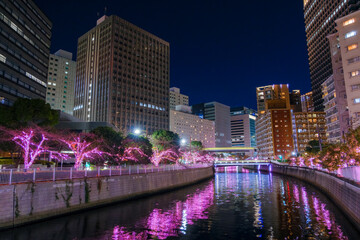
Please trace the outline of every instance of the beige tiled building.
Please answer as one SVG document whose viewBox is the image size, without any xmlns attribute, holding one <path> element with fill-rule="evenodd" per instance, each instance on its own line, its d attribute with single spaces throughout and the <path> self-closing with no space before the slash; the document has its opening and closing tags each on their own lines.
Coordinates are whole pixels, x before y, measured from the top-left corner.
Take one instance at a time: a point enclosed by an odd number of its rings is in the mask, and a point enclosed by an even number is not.
<svg viewBox="0 0 360 240">
<path fill-rule="evenodd" d="M 145 134 L 150 134 L 157 129 L 169 129 L 169 118 L 170 48 L 169 43 L 150 33 L 116 16 L 104 16 L 97 21 L 96 26 L 78 39 L 77 66 L 75 93 L 74 116 L 86 121 L 104 121 L 115 125 L 125 133 L 131 132 L 136 128 L 140 129 Z"/>
<path fill-rule="evenodd" d="M 179 105 L 189 106 L 189 97 L 186 95 L 180 93 L 180 89 L 175 87 L 171 87 L 173 88 L 170 88 L 169 97 L 170 108 L 171 110 L 175 110 L 175 108 L 178 104 Z"/>
<path fill-rule="evenodd" d="M 181 107 L 182 111 L 170 110 L 170 130 L 180 135 L 180 139 L 184 139 L 189 143 L 192 141 L 201 141 L 205 148 L 210 148 L 215 147 L 215 125 L 214 121 L 203 119 L 196 115 L 191 114 L 191 109 L 190 106 L 187 112 L 184 111 L 185 107 Z"/>
<path fill-rule="evenodd" d="M 294 131 L 295 145 L 296 149 L 295 150 L 299 153 L 304 152 L 307 145 L 309 141 L 314 140 L 318 140 L 322 142 L 327 142 L 326 130 L 325 113 L 323 112 L 313 112 L 309 113 L 293 113 L 293 122 L 295 126 L 293 127 Z"/>
<path fill-rule="evenodd" d="M 72 60 L 72 53 L 63 50 L 59 50 L 54 54 L 50 54 L 49 61 L 47 89 L 46 102 L 50 104 L 51 108 L 54 109 L 60 110 L 68 114 L 73 115 L 74 101 L 74 88 L 76 73 L 76 62 Z"/>
<path fill-rule="evenodd" d="M 360 10 L 341 18 L 336 20 L 337 27 L 338 33 L 338 38 L 341 51 L 342 64 L 342 68 L 344 76 L 347 100 L 347 103 L 349 111 L 350 123 L 354 129 L 360 126 Z"/>
</svg>

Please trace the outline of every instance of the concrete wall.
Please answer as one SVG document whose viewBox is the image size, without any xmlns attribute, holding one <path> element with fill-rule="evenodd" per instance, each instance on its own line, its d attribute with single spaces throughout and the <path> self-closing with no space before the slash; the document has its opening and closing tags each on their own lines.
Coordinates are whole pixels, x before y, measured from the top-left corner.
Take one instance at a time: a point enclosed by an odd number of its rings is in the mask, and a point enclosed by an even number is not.
<svg viewBox="0 0 360 240">
<path fill-rule="evenodd" d="M 356 183 L 351 181 L 347 181 L 346 179 L 342 179 L 333 175 L 312 169 L 296 167 L 284 166 L 277 165 L 275 164 L 271 164 L 272 169 L 271 170 L 273 173 L 277 173 L 294 177 L 307 182 L 313 185 L 319 189 L 329 197 L 344 213 L 360 232 L 360 185 L 356 185 Z M 269 166 L 261 166 L 261 170 L 268 171 Z M 257 170 L 257 166 L 253 166 L 256 168 Z"/>
<path fill-rule="evenodd" d="M 168 190 L 195 183 L 202 180 L 212 177 L 214 174 L 213 167 L 207 168 L 180 170 L 176 171 L 133 175 L 129 175 L 97 178 L 77 179 L 64 181 L 32 183 L 0 186 L 0 228 L 8 228 L 19 225 L 56 216 L 107 204 Z"/>
</svg>

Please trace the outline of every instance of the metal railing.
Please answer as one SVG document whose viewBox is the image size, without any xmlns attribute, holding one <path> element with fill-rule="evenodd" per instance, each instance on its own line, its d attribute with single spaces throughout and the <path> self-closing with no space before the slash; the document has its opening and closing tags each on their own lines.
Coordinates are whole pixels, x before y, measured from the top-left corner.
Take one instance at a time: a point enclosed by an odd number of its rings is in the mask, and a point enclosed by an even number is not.
<svg viewBox="0 0 360 240">
<path fill-rule="evenodd" d="M 60 167 L 44 169 L 36 168 L 24 170 L 25 169 L 0 169 L 0 184 L 9 184 L 9 185 L 18 183 L 35 182 L 51 181 L 62 180 L 68 180 L 85 178 L 102 177 L 106 177 L 126 175 L 141 174 L 183 170 L 193 168 L 202 168 L 212 166 L 212 164 L 203 164 L 181 165 L 174 164 L 168 165 L 162 165 L 156 166 L 152 165 L 126 165 L 122 166 L 100 167 L 89 169 L 86 168 L 82 169 Z"/>
<path fill-rule="evenodd" d="M 258 164 L 263 163 L 270 163 L 270 160 L 262 160 L 258 159 L 260 160 L 233 160 L 235 161 L 223 160 L 215 161 L 214 164 L 217 165 L 222 165 L 229 164 L 227 165 L 238 164 L 253 164 L 260 163 Z"/>
</svg>

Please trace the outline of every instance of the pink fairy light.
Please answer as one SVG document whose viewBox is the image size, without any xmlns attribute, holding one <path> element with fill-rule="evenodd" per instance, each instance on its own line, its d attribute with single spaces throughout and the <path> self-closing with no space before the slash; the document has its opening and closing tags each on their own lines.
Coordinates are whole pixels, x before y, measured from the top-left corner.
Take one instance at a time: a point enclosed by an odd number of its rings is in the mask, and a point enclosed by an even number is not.
<svg viewBox="0 0 360 240">
<path fill-rule="evenodd" d="M 176 152 L 171 149 L 169 149 L 162 151 L 158 150 L 158 148 L 153 148 L 153 154 L 150 160 L 155 166 L 157 166 L 161 163 L 160 162 L 167 160 L 173 162 L 177 162 L 179 156 Z"/>
<path fill-rule="evenodd" d="M 147 155 L 140 149 L 142 148 L 136 147 L 129 147 L 125 149 L 123 154 L 117 154 L 116 157 L 117 157 L 119 161 L 126 161 L 131 160 L 137 162 L 139 161 L 139 156 L 142 157 L 147 157 Z"/>
<path fill-rule="evenodd" d="M 62 143 L 63 141 L 73 153 L 75 158 L 75 166 L 74 166 L 76 169 L 80 167 L 84 160 L 84 159 L 89 158 L 91 159 L 96 157 L 97 156 L 101 156 L 108 153 L 99 150 L 95 145 L 96 145 L 96 141 L 92 141 L 88 142 L 83 135 L 84 134 L 77 134 L 79 135 L 72 134 L 69 138 L 65 139 L 61 139 Z"/>
<path fill-rule="evenodd" d="M 9 131 L 10 135 L 13 135 L 12 141 L 16 144 L 22 148 L 23 152 L 24 163 L 24 167 L 25 169 L 29 169 L 39 155 L 47 151 L 47 150 L 44 145 L 45 141 L 49 140 L 45 137 L 45 133 L 41 133 L 39 137 L 39 135 L 34 129 L 30 128 L 29 129 L 18 131 L 17 130 Z M 39 140 L 40 138 L 40 141 L 36 141 Z"/>
</svg>

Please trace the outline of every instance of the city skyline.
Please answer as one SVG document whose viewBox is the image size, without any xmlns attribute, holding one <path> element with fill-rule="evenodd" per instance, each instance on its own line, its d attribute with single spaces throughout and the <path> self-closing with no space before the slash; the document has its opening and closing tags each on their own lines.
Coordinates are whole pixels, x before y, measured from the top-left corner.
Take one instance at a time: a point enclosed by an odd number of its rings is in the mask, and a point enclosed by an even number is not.
<svg viewBox="0 0 360 240">
<path fill-rule="evenodd" d="M 39 0 L 35 0 L 53 22 L 53 32 L 51 52 L 55 52 L 59 48 L 72 52 L 76 57 L 77 51 L 77 39 L 88 31 L 105 12 L 106 7 L 106 15 L 116 15 L 152 33 L 170 43 L 171 52 L 170 79 L 170 87 L 180 87 L 191 99 L 190 104 L 215 100 L 231 106 L 246 105 L 252 108 L 256 108 L 255 91 L 257 86 L 281 83 L 289 83 L 292 89 L 300 89 L 302 93 L 310 91 L 310 81 L 307 57 L 302 3 L 290 3 L 283 1 L 276 3 L 263 2 L 260 7 L 258 3 L 249 3 L 246 10 L 241 4 L 216 1 L 198 2 L 188 7 L 188 4 L 159 2 L 151 4 L 141 0 L 133 4 L 129 2 L 113 3 L 106 1 L 86 3 L 86 8 L 82 7 L 83 1 L 70 2 L 66 1 L 61 4 Z M 58 12 L 64 12 L 73 17 L 65 18 Z M 230 94 L 235 88 L 239 89 L 235 94 Z M 264 42 L 264 34 L 269 39 Z M 216 85 L 221 81 L 221 89 Z M 241 89 L 254 89 L 248 92 Z M 207 94 L 199 94 L 199 88 L 201 92 Z M 252 14 L 256 10 L 258 14 Z"/>
</svg>

